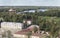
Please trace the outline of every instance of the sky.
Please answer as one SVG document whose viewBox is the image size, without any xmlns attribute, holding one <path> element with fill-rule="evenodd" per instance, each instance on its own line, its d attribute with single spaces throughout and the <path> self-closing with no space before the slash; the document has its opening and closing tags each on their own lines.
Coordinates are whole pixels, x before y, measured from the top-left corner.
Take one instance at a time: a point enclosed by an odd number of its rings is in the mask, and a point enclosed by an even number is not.
<svg viewBox="0 0 60 38">
<path fill-rule="evenodd" d="M 0 6 L 60 6 L 60 0 L 0 0 Z"/>
</svg>

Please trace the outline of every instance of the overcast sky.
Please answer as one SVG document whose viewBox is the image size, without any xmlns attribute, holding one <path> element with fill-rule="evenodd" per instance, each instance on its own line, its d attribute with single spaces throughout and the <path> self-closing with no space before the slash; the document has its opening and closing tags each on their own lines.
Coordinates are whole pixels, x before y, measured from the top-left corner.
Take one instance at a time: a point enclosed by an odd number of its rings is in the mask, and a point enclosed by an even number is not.
<svg viewBox="0 0 60 38">
<path fill-rule="evenodd" d="M 0 6 L 60 6 L 60 0 L 0 0 Z"/>
</svg>

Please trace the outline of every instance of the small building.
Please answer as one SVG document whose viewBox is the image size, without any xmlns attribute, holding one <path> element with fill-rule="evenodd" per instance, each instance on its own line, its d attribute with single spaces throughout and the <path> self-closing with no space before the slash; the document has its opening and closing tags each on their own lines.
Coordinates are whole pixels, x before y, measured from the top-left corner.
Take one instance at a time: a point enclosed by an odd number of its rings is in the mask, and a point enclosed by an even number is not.
<svg viewBox="0 0 60 38">
<path fill-rule="evenodd" d="M 29 13 L 35 13 L 37 11 L 35 10 L 29 10 Z"/>
<path fill-rule="evenodd" d="M 27 29 L 23 29 L 22 31 L 19 31 L 14 34 L 13 35 L 14 38 L 28 38 L 27 33 L 31 30 Z"/>
<path fill-rule="evenodd" d="M 24 14 L 24 12 L 17 12 L 17 14 Z"/>
<path fill-rule="evenodd" d="M 19 23 L 13 22 L 2 22 L 1 24 L 1 28 L 5 30 L 12 30 L 10 31 L 14 32 L 22 30 L 23 26 L 23 23 Z"/>
<path fill-rule="evenodd" d="M 22 12 L 24 12 L 25 13 L 30 11 L 26 10 Z"/>
<path fill-rule="evenodd" d="M 26 30 L 27 31 L 18 32 L 14 34 L 13 33 L 14 38 L 28 38 L 28 31 Z M 40 38 L 41 34 L 35 33 L 31 35 L 30 34 L 30 38 Z"/>
<path fill-rule="evenodd" d="M 23 28 L 24 29 L 25 29 L 31 25 L 32 23 L 32 21 L 30 20 L 23 20 L 24 25 Z"/>
<path fill-rule="evenodd" d="M 30 20 L 24 20 L 23 23 L 27 23 L 27 25 L 29 25 L 33 22 Z"/>
<path fill-rule="evenodd" d="M 48 11 L 48 9 L 38 9 L 37 12 L 43 12 Z"/>
<path fill-rule="evenodd" d="M 16 13 L 16 10 L 11 8 L 11 9 L 8 10 L 9 14 L 13 14 Z"/>
<path fill-rule="evenodd" d="M 28 12 L 29 13 L 35 13 L 37 11 L 35 10 L 31 10 L 33 9 L 29 10 L 25 10 L 24 13 Z"/>
<path fill-rule="evenodd" d="M 14 38 L 29 38 L 27 37 L 32 38 L 44 38 L 48 35 L 44 34 L 41 34 L 40 29 L 39 31 L 39 26 L 37 25 L 30 25 L 32 26 L 27 27 L 29 28 L 23 29 L 20 31 L 18 31 L 15 33 L 13 35 Z M 36 33 L 34 30 L 36 26 L 37 30 Z"/>
<path fill-rule="evenodd" d="M 7 10 L 10 12 L 15 12 L 17 10 L 10 8 L 12 9 Z"/>
</svg>

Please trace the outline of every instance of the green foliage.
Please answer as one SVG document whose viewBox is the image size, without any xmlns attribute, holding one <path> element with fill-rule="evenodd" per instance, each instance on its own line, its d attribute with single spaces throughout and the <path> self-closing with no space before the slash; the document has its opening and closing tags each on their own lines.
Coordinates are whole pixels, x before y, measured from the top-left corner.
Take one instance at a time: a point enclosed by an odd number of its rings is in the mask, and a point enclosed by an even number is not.
<svg viewBox="0 0 60 38">
<path fill-rule="evenodd" d="M 10 14 L 7 12 L 1 12 L 0 14 L 0 18 L 3 18 L 5 20 L 3 21 L 10 22 L 23 22 L 23 20 L 31 19 L 32 20 L 32 24 L 36 24 L 39 25 L 40 29 L 40 30 L 49 31 L 52 37 L 53 36 L 58 36 L 60 29 L 60 10 L 52 10 L 51 8 L 51 10 L 43 12 L 36 13 L 38 12 L 34 13 L 30 13 L 20 14 L 17 15 L 16 13 L 12 14 Z M 19 11 L 18 9 L 17 11 Z M 35 30 L 36 30 L 36 29 L 35 28 Z"/>
</svg>

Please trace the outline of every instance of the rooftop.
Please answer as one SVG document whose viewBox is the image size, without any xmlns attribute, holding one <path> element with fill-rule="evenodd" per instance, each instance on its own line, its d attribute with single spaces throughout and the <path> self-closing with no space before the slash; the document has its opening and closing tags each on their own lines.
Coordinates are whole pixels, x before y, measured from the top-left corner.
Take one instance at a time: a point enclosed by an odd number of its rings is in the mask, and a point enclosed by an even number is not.
<svg viewBox="0 0 60 38">
<path fill-rule="evenodd" d="M 16 32 L 15 34 L 26 35 L 28 32 L 32 31 L 32 30 L 36 25 L 35 26 L 33 25 L 31 26 L 26 29 L 24 29 L 21 31 Z M 39 33 L 32 33 L 33 36 L 39 36 L 41 34 Z"/>
</svg>

